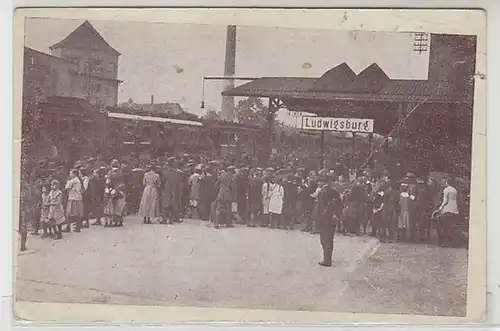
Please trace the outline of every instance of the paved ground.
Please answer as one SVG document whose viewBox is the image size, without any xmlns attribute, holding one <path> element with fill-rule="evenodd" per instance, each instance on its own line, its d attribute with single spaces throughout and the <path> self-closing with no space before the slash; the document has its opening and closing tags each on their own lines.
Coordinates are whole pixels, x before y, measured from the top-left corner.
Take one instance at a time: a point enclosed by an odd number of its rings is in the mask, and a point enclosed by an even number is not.
<svg viewBox="0 0 500 331">
<path fill-rule="evenodd" d="M 334 311 L 339 304 L 339 299 L 347 288 L 347 281 L 358 266 L 363 264 L 378 246 L 378 241 L 367 237 L 352 238 L 339 236 L 336 240 L 333 268 L 322 268 L 316 265 L 322 255 L 318 236 L 292 231 L 240 227 L 216 230 L 199 221 L 187 221 L 183 224 L 171 226 L 141 224 L 137 218 L 129 220 L 124 228 L 93 228 L 82 233 L 67 235 L 60 241 L 30 237 L 28 243 L 31 252 L 23 253 L 18 260 L 18 300 L 64 302 L 156 305 L 176 305 L 239 308 L 260 308 L 315 311 Z"/>
<path fill-rule="evenodd" d="M 350 312 L 409 314 L 451 316 L 465 316 L 466 310 L 467 265 L 468 253 L 466 249 L 442 248 L 430 245 L 408 244 L 382 244 L 378 250 L 364 266 L 351 275 L 349 290 L 342 299 L 345 304 L 339 307 L 339 311 Z"/>
<path fill-rule="evenodd" d="M 28 243 L 30 250 L 18 257 L 18 300 L 29 301 L 190 306 L 240 308 L 258 308 L 321 311 L 463 316 L 465 312 L 467 253 L 466 249 L 451 249 L 419 244 L 381 244 L 368 237 L 336 237 L 333 269 L 316 266 L 321 254 L 319 237 L 297 231 L 290 231 L 240 227 L 218 230 L 206 227 L 204 222 L 190 221 L 175 226 L 143 225 L 136 219 L 129 219 L 125 228 L 94 228 L 79 234 L 70 234 L 60 241 L 30 237 Z"/>
</svg>

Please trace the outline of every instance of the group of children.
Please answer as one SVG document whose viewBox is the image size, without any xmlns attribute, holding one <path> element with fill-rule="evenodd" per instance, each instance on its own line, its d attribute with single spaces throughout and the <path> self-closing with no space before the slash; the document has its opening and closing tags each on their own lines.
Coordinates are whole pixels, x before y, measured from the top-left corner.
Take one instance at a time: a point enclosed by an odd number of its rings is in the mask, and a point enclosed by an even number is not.
<svg viewBox="0 0 500 331">
<path fill-rule="evenodd" d="M 86 168 L 77 167 L 70 171 L 70 176 L 63 190 L 59 180 L 49 178 L 50 184 L 40 179 L 41 186 L 35 189 L 40 192 L 38 200 L 35 205 L 34 234 L 38 234 L 38 229 L 43 229 L 42 238 L 51 237 L 57 240 L 62 238 L 64 232 L 71 232 L 71 224 L 76 222 L 76 232 L 80 232 L 81 224 L 88 229 L 90 219 L 97 219 L 93 225 L 100 225 L 104 222 L 104 227 L 123 227 L 123 219 L 126 214 L 126 202 L 125 185 L 118 180 L 114 176 L 118 168 L 112 166 L 110 171 L 105 166 L 94 170 L 91 176 L 87 176 Z"/>
</svg>

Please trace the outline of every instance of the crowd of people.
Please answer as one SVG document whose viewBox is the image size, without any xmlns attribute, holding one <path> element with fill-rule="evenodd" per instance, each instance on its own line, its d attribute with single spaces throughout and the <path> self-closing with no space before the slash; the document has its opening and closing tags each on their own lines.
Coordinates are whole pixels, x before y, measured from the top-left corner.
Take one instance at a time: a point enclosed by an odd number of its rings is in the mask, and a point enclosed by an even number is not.
<svg viewBox="0 0 500 331">
<path fill-rule="evenodd" d="M 434 223 L 437 230 L 438 244 L 442 246 L 463 246 L 463 232 L 456 185 L 451 177 L 441 184 L 430 178 L 418 178 L 410 172 L 402 178 L 391 178 L 387 172 L 377 175 L 368 169 L 354 176 L 341 162 L 329 169 L 306 169 L 292 162 L 260 169 L 244 155 L 236 161 L 214 160 L 186 154 L 178 157 L 167 157 L 155 160 L 128 162 L 115 159 L 108 163 L 101 157 L 76 162 L 68 172 L 63 166 L 51 166 L 45 161 L 39 162 L 28 180 L 24 180 L 22 200 L 24 225 L 30 225 L 33 234 L 60 240 L 65 232 L 78 231 L 91 226 L 123 227 L 125 216 L 131 214 L 140 216 L 144 224 L 177 224 L 188 218 L 202 219 L 215 228 L 232 227 L 237 223 L 252 227 L 268 227 L 272 229 L 294 229 L 322 235 L 322 243 L 329 242 L 335 232 L 353 236 L 370 235 L 385 241 L 429 241 Z M 327 244 L 326 257 L 333 246 Z M 329 265 L 328 256 L 323 264 Z"/>
</svg>

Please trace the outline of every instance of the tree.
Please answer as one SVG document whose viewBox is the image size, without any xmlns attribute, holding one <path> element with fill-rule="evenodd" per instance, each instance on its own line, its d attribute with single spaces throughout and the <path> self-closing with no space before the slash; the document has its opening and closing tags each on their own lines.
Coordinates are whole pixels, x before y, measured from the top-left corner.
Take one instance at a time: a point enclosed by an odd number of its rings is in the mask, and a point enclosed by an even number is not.
<svg viewBox="0 0 500 331">
<path fill-rule="evenodd" d="M 235 116 L 238 122 L 249 125 L 256 125 L 262 127 L 267 127 L 268 123 L 267 119 L 268 107 L 264 105 L 262 99 L 254 97 L 251 97 L 244 100 L 239 101 L 236 107 L 236 111 Z"/>
<path fill-rule="evenodd" d="M 221 118 L 220 113 L 215 110 L 214 108 L 210 107 L 206 112 L 204 116 L 203 117 L 204 120 L 211 121 L 216 121 L 221 120 Z"/>
</svg>

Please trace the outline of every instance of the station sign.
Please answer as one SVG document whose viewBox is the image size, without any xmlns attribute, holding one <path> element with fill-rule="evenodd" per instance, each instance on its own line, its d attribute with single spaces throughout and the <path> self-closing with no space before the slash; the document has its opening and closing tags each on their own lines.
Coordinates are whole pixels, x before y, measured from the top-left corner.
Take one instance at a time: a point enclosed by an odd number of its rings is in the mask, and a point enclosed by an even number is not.
<svg viewBox="0 0 500 331">
<path fill-rule="evenodd" d="M 347 132 L 368 133 L 373 133 L 374 127 L 374 119 L 343 118 L 324 117 L 308 116 L 302 116 L 302 124 L 301 128 L 304 130 L 325 131 Z"/>
</svg>

